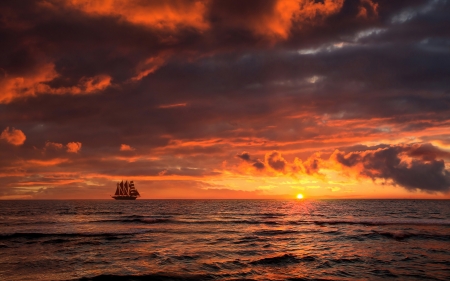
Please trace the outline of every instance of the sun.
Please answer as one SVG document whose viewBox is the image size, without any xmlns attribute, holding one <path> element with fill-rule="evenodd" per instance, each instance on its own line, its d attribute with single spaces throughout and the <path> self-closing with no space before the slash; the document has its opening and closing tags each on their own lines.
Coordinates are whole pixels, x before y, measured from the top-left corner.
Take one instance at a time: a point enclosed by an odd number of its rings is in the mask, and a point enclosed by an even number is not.
<svg viewBox="0 0 450 281">
<path fill-rule="evenodd" d="M 299 199 L 303 199 L 304 198 L 303 194 L 297 194 L 297 197 L 295 198 Z"/>
</svg>

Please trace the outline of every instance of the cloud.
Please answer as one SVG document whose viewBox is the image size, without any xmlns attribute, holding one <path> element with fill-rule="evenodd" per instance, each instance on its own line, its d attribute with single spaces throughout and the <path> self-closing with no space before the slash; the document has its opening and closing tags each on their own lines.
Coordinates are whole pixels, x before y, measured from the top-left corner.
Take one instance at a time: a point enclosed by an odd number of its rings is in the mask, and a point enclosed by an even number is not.
<svg viewBox="0 0 450 281">
<path fill-rule="evenodd" d="M 249 153 L 244 151 L 244 152 L 241 153 L 236 155 L 237 158 L 239 158 L 245 162 L 243 163 L 247 163 L 248 164 L 244 165 L 245 172 L 249 172 L 258 171 L 262 171 L 266 168 L 266 164 L 262 161 L 259 159 L 255 159 L 251 157 Z M 248 167 L 251 167 L 250 171 L 248 169 Z"/>
<path fill-rule="evenodd" d="M 45 150 L 51 149 L 56 150 L 62 149 L 63 148 L 63 144 L 59 143 L 51 142 L 47 141 L 45 144 L 44 149 Z"/>
<path fill-rule="evenodd" d="M 445 159 L 450 160 L 450 152 L 442 150 L 440 148 L 433 145 L 429 143 L 426 143 L 422 144 L 414 144 L 410 146 L 410 150 L 406 153 L 411 157 L 418 158 L 422 160 L 423 161 L 432 161 L 438 159 Z"/>
<path fill-rule="evenodd" d="M 324 182 L 328 182 L 327 175 L 321 172 L 322 168 L 351 176 L 355 173 L 359 176 L 369 178 L 379 184 L 382 179 L 384 184 L 401 186 L 409 191 L 419 191 L 433 193 L 439 192 L 446 193 L 450 191 L 450 172 L 446 169 L 445 160 L 450 160 L 450 153 L 429 143 L 414 143 L 410 144 L 388 145 L 380 145 L 373 147 L 359 146 L 360 151 L 347 151 L 334 151 L 329 158 L 322 158 L 320 153 L 315 153 L 303 161 L 296 157 L 293 162 L 286 161 L 279 151 L 266 152 L 265 162 L 252 159 L 249 153 L 245 152 L 236 156 L 256 169 L 254 175 L 274 177 L 279 173 L 295 178 L 301 177 L 305 175 L 313 175 Z M 244 164 L 242 171 L 247 174 L 252 174 L 252 170 L 247 169 Z"/>
<path fill-rule="evenodd" d="M 67 149 L 67 152 L 74 153 L 79 153 L 77 152 L 81 149 L 82 143 L 78 142 L 70 142 L 66 145 Z"/>
<path fill-rule="evenodd" d="M 157 107 L 159 108 L 166 109 L 170 108 L 185 107 L 188 105 L 185 103 L 176 103 L 178 104 L 173 104 L 161 105 Z"/>
<path fill-rule="evenodd" d="M 2 131 L 1 135 L 0 133 L 0 138 L 13 145 L 18 146 L 22 145 L 25 142 L 26 138 L 25 134 L 20 130 L 18 129 L 6 127 L 6 129 Z"/>
<path fill-rule="evenodd" d="M 247 152 L 242 152 L 241 154 L 237 154 L 236 156 L 241 159 L 248 162 L 249 161 L 251 161 L 250 154 Z"/>
<path fill-rule="evenodd" d="M 378 149 L 346 153 L 338 151 L 334 152 L 331 158 L 346 167 L 353 168 L 362 176 L 372 178 L 373 180 L 378 179 L 391 180 L 393 184 L 398 185 L 412 191 L 419 190 L 429 192 L 446 192 L 450 191 L 450 172 L 446 170 L 445 163 L 441 157 L 449 157 L 448 153 L 430 144 L 415 144 L 411 145 L 396 145 Z"/>
<path fill-rule="evenodd" d="M 8 103 L 15 99 L 30 96 L 34 96 L 40 91 L 41 91 L 49 86 L 43 84 L 52 80 L 58 76 L 54 68 L 54 63 L 49 63 L 38 66 L 33 70 L 28 70 L 28 73 L 24 73 L 23 75 L 9 75 L 5 71 L 5 77 L 0 79 L 0 87 L 2 90 L 0 93 L 0 103 Z"/>
<path fill-rule="evenodd" d="M 0 79 L 0 86 L 3 90 L 0 94 L 0 103 L 9 103 L 14 100 L 28 97 L 32 97 L 41 94 L 58 94 L 56 95 L 69 94 L 73 95 L 82 94 L 91 94 L 105 89 L 111 85 L 111 77 L 107 75 L 97 75 L 93 77 L 82 77 L 79 81 L 76 86 L 64 87 L 51 87 L 48 83 L 52 81 L 59 76 L 55 69 L 55 65 L 52 63 L 46 63 L 35 68 L 22 75 L 14 76 L 10 76 L 6 71 L 4 79 Z"/>
<path fill-rule="evenodd" d="M 87 94 L 103 90 L 107 88 L 107 87 L 111 85 L 111 77 L 108 75 L 97 75 L 93 77 L 83 77 L 80 81 L 79 85 L 76 87 L 71 88 L 68 92 L 72 94 L 87 93 Z"/>
<path fill-rule="evenodd" d="M 151 57 L 140 63 L 136 66 L 136 69 L 137 75 L 136 75 L 130 79 L 133 81 L 137 81 L 150 74 L 153 73 L 164 64 L 168 56 L 167 54 L 163 56 L 162 55 L 154 57 Z"/>
<path fill-rule="evenodd" d="M 205 30 L 209 26 L 204 17 L 206 6 L 205 1 L 191 1 L 177 0 L 155 1 L 123 0 L 110 1 L 108 0 L 101 0 L 93 2 L 81 0 L 62 1 L 68 7 L 78 9 L 93 16 L 104 16 L 119 17 L 123 20 L 136 24 L 140 24 L 157 29 L 167 29 L 174 30 L 181 26 L 190 27 L 201 30 Z"/>
<path fill-rule="evenodd" d="M 361 0 L 360 2 L 359 11 L 357 17 L 364 18 L 372 19 L 378 17 L 378 8 L 379 4 L 377 3 L 375 3 L 370 0 Z"/>
<path fill-rule="evenodd" d="M 344 4 L 344 0 L 326 0 L 320 1 L 302 0 L 304 1 L 299 1 L 300 5 L 300 9 L 294 13 L 295 20 L 303 24 L 313 25 L 320 24 L 324 21 L 324 19 L 332 15 L 338 13 L 342 9 Z M 284 0 L 287 2 L 290 0 Z"/>
<path fill-rule="evenodd" d="M 259 159 L 257 160 L 251 165 L 255 168 L 260 171 L 265 169 L 265 164 L 261 161 Z"/>
<path fill-rule="evenodd" d="M 243 166 L 243 171 L 247 173 L 251 173 L 254 171 L 246 169 L 248 164 L 259 172 L 265 170 L 265 176 L 277 176 L 281 174 L 287 175 L 292 177 L 296 177 L 304 175 L 316 175 L 323 178 L 323 175 L 319 172 L 321 168 L 327 166 L 324 160 L 321 158 L 319 153 L 315 153 L 304 161 L 303 161 L 296 156 L 292 162 L 286 160 L 279 151 L 272 151 L 265 154 L 264 161 L 252 158 L 248 152 L 244 152 L 235 156 L 241 159 L 247 164 Z"/>
<path fill-rule="evenodd" d="M 134 148 L 129 145 L 125 144 L 121 144 L 120 149 L 120 151 L 133 151 L 136 149 Z"/>
<path fill-rule="evenodd" d="M 53 88 L 45 84 L 41 84 L 37 85 L 36 93 L 43 94 L 70 94 L 74 95 L 81 94 L 89 94 L 104 90 L 111 85 L 111 77 L 107 75 L 97 75 L 93 77 L 82 77 L 76 86 L 66 87 Z"/>
<path fill-rule="evenodd" d="M 293 25 L 297 28 L 301 28 L 306 25 L 314 25 L 322 23 L 324 18 L 336 13 L 340 10 L 344 2 L 343 0 L 326 0 L 321 2 L 310 0 L 283 0 L 261 1 L 249 0 L 244 2 L 233 0 L 218 0 L 216 1 L 211 1 L 210 16 L 211 20 L 216 24 L 215 28 L 233 30 L 248 30 L 256 36 L 266 37 L 270 39 L 287 39 L 290 35 L 290 31 Z"/>
<path fill-rule="evenodd" d="M 287 164 L 286 160 L 281 156 L 281 153 L 280 153 L 276 151 L 266 154 L 266 158 L 265 158 L 267 165 L 276 171 L 281 172 L 286 172 L 286 168 Z"/>
<path fill-rule="evenodd" d="M 296 157 L 294 160 L 293 167 L 293 172 L 296 173 L 296 172 L 305 174 L 309 175 L 313 175 L 315 174 L 321 176 L 322 176 L 320 173 L 320 169 L 327 166 L 324 160 L 321 158 L 320 153 L 315 153 L 304 161 Z"/>
</svg>

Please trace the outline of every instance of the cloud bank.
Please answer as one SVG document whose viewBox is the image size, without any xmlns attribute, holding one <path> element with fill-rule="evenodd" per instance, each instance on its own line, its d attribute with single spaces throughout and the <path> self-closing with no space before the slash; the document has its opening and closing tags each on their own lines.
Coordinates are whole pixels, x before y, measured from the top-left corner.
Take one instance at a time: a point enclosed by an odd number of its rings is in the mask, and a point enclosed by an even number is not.
<svg viewBox="0 0 450 281">
<path fill-rule="evenodd" d="M 236 1 L 232 0 L 154 1 L 100 1 L 90 2 L 73 0 L 7 1 L 0 2 L 0 127 L 4 128 L 0 138 L 0 196 L 24 196 L 44 198 L 81 198 L 86 187 L 96 191 L 96 198 L 107 198 L 110 186 L 117 180 L 133 178 L 150 195 L 157 190 L 160 197 L 172 198 L 186 189 L 185 197 L 221 196 L 263 198 L 287 198 L 302 188 L 316 196 L 375 197 L 379 194 L 399 198 L 418 197 L 449 198 L 448 154 L 450 147 L 450 91 L 448 81 L 450 74 L 450 2 L 441 0 L 326 0 L 322 1 L 300 0 Z"/>
</svg>

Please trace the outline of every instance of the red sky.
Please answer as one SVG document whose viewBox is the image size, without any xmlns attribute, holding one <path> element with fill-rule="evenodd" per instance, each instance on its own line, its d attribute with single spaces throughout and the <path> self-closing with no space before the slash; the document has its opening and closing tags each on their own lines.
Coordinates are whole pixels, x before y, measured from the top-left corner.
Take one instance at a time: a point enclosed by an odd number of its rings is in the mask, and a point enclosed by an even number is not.
<svg viewBox="0 0 450 281">
<path fill-rule="evenodd" d="M 450 198 L 450 17 L 450 2 L 441 0 L 266 0 L 169 0 L 165 1 L 109 0 L 90 1 L 74 0 L 0 1 L 0 177 L 0 199 L 108 198 L 115 190 L 116 181 L 134 180 L 143 198 L 294 198 L 298 192 L 310 198 Z"/>
</svg>

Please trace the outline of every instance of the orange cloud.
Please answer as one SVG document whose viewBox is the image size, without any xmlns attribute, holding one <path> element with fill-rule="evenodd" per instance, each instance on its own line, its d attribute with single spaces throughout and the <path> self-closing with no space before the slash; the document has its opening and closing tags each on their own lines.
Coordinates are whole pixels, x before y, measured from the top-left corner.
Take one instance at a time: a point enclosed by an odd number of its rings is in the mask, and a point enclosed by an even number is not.
<svg viewBox="0 0 450 281">
<path fill-rule="evenodd" d="M 359 11 L 357 17 L 361 18 L 370 19 L 377 18 L 378 16 L 378 3 L 374 3 L 370 0 L 361 0 L 361 4 L 359 7 Z"/>
<path fill-rule="evenodd" d="M 292 162 L 286 160 L 279 151 L 273 151 L 265 154 L 264 161 L 251 157 L 248 152 L 244 152 L 235 156 L 239 158 L 243 161 L 237 169 L 245 174 L 255 174 L 269 176 L 274 176 L 285 175 L 296 178 L 300 175 L 313 175 L 318 178 L 325 179 L 324 175 L 320 173 L 320 169 L 328 166 L 325 160 L 321 159 L 320 153 L 316 153 L 304 161 L 296 157 Z"/>
<path fill-rule="evenodd" d="M 90 77 L 85 77 L 80 80 L 80 83 L 82 92 L 86 93 L 90 93 L 95 92 L 101 90 L 103 90 L 109 86 L 110 86 L 112 78 L 108 75 L 96 75 L 98 76 Z"/>
<path fill-rule="evenodd" d="M 120 149 L 120 151 L 132 151 L 136 149 L 126 144 L 121 144 Z"/>
<path fill-rule="evenodd" d="M 64 146 L 60 143 L 56 143 L 47 141 L 44 147 L 44 150 L 51 149 L 62 149 L 63 147 Z"/>
<path fill-rule="evenodd" d="M 138 65 L 137 68 L 137 75 L 131 78 L 132 81 L 137 81 L 150 74 L 153 73 L 165 63 L 166 57 L 167 56 L 158 56 L 154 57 L 151 57 L 146 60 Z"/>
<path fill-rule="evenodd" d="M 179 103 L 175 104 L 171 104 L 163 105 L 158 106 L 158 108 L 166 109 L 167 108 L 184 107 L 188 104 L 185 103 Z"/>
<path fill-rule="evenodd" d="M 67 7 L 78 10 L 93 16 L 106 16 L 119 17 L 121 20 L 150 27 L 156 29 L 172 31 L 177 31 L 184 27 L 194 28 L 200 31 L 205 31 L 211 28 L 210 11 L 216 9 L 219 14 L 214 14 L 213 18 L 219 18 L 222 25 L 237 28 L 245 28 L 258 35 L 276 38 L 286 39 L 289 35 L 293 22 L 295 22 L 301 26 L 305 24 L 311 25 L 321 21 L 325 18 L 336 13 L 342 8 L 344 0 L 325 0 L 321 1 L 309 0 L 276 0 L 259 3 L 245 5 L 238 5 L 234 3 L 219 3 L 213 0 L 195 0 L 191 1 L 177 0 L 154 1 L 124 0 L 100 0 L 96 1 L 78 0 L 60 1 Z M 370 6 L 376 12 L 377 5 L 368 0 L 362 0 L 362 9 L 368 10 Z"/>
<path fill-rule="evenodd" d="M 320 157 L 320 153 L 316 153 L 307 159 L 307 160 L 303 161 L 300 159 L 296 157 L 294 160 L 293 167 L 293 171 L 300 171 L 304 174 L 306 174 L 310 175 L 315 174 L 321 176 L 319 172 L 320 168 L 325 167 L 327 166 L 324 160 Z"/>
<path fill-rule="evenodd" d="M 38 84 L 36 88 L 38 93 L 57 94 L 70 94 L 74 95 L 81 94 L 89 94 L 97 92 L 105 89 L 111 85 L 111 80 L 112 78 L 108 75 L 98 75 L 91 77 L 85 77 L 81 78 L 77 86 L 68 87 L 52 88 L 45 84 Z"/>
<path fill-rule="evenodd" d="M 27 166 L 40 166 L 42 167 L 55 166 L 68 161 L 68 159 L 62 158 L 53 158 L 55 159 L 45 160 L 35 160 L 37 159 L 28 160 L 25 162 L 29 165 Z"/>
<path fill-rule="evenodd" d="M 243 24 L 243 26 L 248 26 L 252 29 L 255 34 L 285 39 L 289 36 L 289 31 L 291 27 L 293 18 L 296 12 L 298 12 L 300 7 L 299 5 L 299 1 L 283 0 L 278 0 L 275 4 L 272 10 L 269 14 L 264 14 L 247 23 L 245 21 L 248 19 L 242 18 L 243 22 L 237 24 Z"/>
<path fill-rule="evenodd" d="M 181 26 L 184 27 L 192 27 L 201 30 L 207 29 L 209 25 L 204 18 L 206 8 L 205 1 L 192 1 L 176 0 L 154 1 L 124 0 L 99 0 L 95 1 L 77 0 L 65 1 L 64 4 L 72 8 L 78 9 L 88 14 L 95 15 L 120 17 L 123 20 L 136 24 L 141 24 L 153 28 L 174 30 Z"/>
<path fill-rule="evenodd" d="M 2 90 L 0 93 L 0 103 L 9 103 L 15 99 L 38 95 L 39 94 L 70 94 L 74 95 L 79 94 L 91 94 L 105 89 L 111 85 L 111 77 L 107 75 L 99 75 L 91 77 L 83 77 L 76 86 L 68 87 L 53 88 L 46 84 L 59 76 L 55 69 L 55 65 L 52 63 L 45 63 L 27 73 L 19 76 L 10 76 L 6 73 L 4 78 L 0 80 L 0 87 Z"/>
<path fill-rule="evenodd" d="M 300 27 L 305 24 L 310 25 L 314 25 L 318 23 L 322 22 L 323 19 L 340 11 L 344 3 L 344 0 L 325 0 L 321 2 L 316 1 L 312 0 L 300 0 L 299 3 L 300 8 L 295 12 L 293 16 L 295 21 L 299 23 Z M 284 1 L 290 1 L 286 0 Z"/>
<path fill-rule="evenodd" d="M 255 5 L 246 4 L 242 5 L 234 3 L 228 3 L 224 1 L 216 7 L 218 15 L 217 16 L 220 20 L 222 25 L 240 29 L 241 28 L 247 29 L 251 31 L 255 34 L 273 39 L 287 39 L 290 34 L 291 27 L 295 24 L 297 28 L 302 28 L 304 24 L 313 25 L 321 21 L 328 16 L 338 12 L 342 8 L 344 0 L 325 0 L 321 3 L 313 0 L 275 0 L 273 1 L 254 1 Z M 217 4 L 212 1 L 213 6 Z"/>
<path fill-rule="evenodd" d="M 78 142 L 70 142 L 66 145 L 67 148 L 67 152 L 76 153 L 81 149 L 82 143 Z"/>
<path fill-rule="evenodd" d="M 21 145 L 25 142 L 26 138 L 25 134 L 20 130 L 13 128 L 9 129 L 11 128 L 8 127 L 1 133 L 0 138 L 13 145 L 19 146 Z"/>
<path fill-rule="evenodd" d="M 14 99 L 29 96 L 35 96 L 38 91 L 38 87 L 43 86 L 50 87 L 41 83 L 43 83 L 51 81 L 58 76 L 58 75 L 54 68 L 56 66 L 52 63 L 48 63 L 40 66 L 29 73 L 19 76 L 10 76 L 6 73 L 4 78 L 0 80 L 0 87 L 2 90 L 0 93 L 0 103 L 9 103 Z"/>
</svg>

